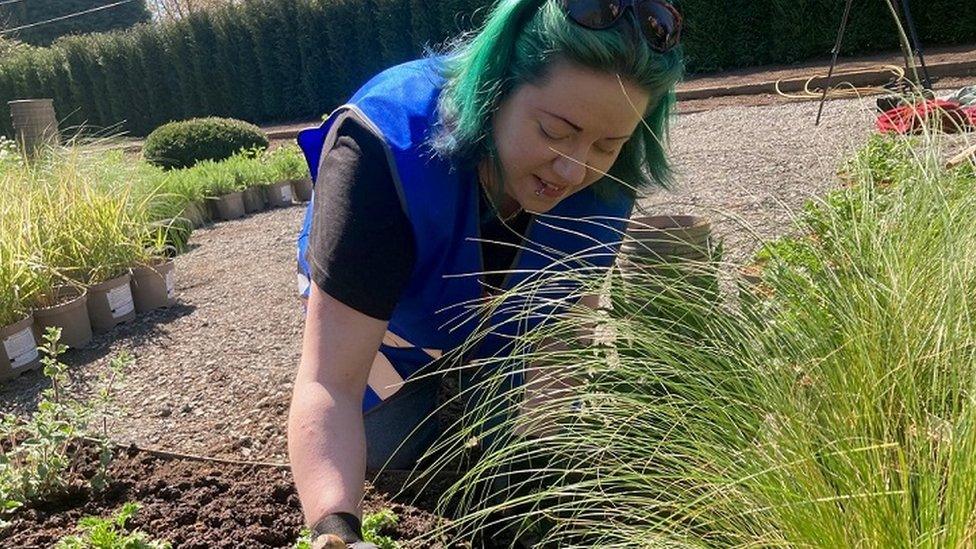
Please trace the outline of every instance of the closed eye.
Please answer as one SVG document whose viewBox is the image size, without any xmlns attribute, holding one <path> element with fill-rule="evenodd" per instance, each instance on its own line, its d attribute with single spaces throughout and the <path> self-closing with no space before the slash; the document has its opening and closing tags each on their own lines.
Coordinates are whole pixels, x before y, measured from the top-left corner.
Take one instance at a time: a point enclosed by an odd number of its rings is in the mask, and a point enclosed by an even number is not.
<svg viewBox="0 0 976 549">
<path fill-rule="evenodd" d="M 551 140 L 556 141 L 560 141 L 565 139 L 570 136 L 559 136 L 555 135 L 547 130 L 540 122 L 538 125 L 540 131 L 543 136 Z"/>
</svg>

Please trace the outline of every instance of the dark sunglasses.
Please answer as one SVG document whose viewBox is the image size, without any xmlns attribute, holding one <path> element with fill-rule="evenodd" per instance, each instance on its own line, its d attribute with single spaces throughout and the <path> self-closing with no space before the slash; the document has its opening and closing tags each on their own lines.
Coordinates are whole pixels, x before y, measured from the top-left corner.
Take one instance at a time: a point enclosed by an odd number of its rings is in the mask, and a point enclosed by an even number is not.
<svg viewBox="0 0 976 549">
<path fill-rule="evenodd" d="M 630 7 L 636 17 L 643 35 L 651 48 L 660 53 L 668 52 L 679 43 L 682 21 L 680 13 L 668 3 L 662 0 L 560 0 L 560 5 L 571 20 L 583 27 L 595 30 L 604 30 L 616 25 L 623 15 L 626 8 Z"/>
</svg>

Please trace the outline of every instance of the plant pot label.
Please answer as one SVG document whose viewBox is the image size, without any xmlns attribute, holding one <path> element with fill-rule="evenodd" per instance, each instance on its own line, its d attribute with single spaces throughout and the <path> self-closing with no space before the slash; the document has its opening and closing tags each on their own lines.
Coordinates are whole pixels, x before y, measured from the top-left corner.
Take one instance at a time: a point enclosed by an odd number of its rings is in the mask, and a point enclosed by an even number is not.
<svg viewBox="0 0 976 549">
<path fill-rule="evenodd" d="M 37 346 L 31 328 L 28 327 L 8 337 L 4 338 L 3 343 L 6 354 L 11 360 L 11 368 L 15 370 L 22 367 L 35 360 L 38 356 Z"/>
<path fill-rule="evenodd" d="M 134 311 L 134 303 L 129 284 L 125 284 L 109 291 L 106 295 L 114 319 L 122 317 Z"/>
<path fill-rule="evenodd" d="M 281 197 L 283 201 L 292 201 L 292 189 L 290 185 L 281 187 Z"/>
<path fill-rule="evenodd" d="M 166 293 L 168 299 L 172 299 L 175 294 L 175 276 L 173 271 L 168 271 L 165 276 Z"/>
</svg>

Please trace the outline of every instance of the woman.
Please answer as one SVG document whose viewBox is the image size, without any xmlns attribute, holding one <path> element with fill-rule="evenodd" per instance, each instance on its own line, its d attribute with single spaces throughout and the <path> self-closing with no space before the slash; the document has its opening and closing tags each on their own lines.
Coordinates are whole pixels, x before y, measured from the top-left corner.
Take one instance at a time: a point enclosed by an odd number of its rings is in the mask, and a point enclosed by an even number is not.
<svg viewBox="0 0 976 549">
<path fill-rule="evenodd" d="M 416 373 L 465 341 L 477 327 L 477 319 L 458 315 L 462 305 L 548 272 L 582 267 L 604 269 L 611 264 L 635 195 L 622 181 L 639 189 L 667 185 L 669 174 L 663 144 L 675 85 L 681 74 L 680 15 L 663 0 L 500 0 L 479 32 L 458 42 L 447 54 L 394 67 L 373 78 L 321 126 L 298 136 L 317 186 L 299 241 L 300 288 L 308 299 L 303 348 L 289 419 L 289 454 L 305 516 L 318 535 L 335 534 L 351 545 L 359 540 L 359 509 L 366 469 L 410 467 L 438 434 L 438 425 L 429 418 L 436 401 L 439 378 Z M 468 357 L 495 356 L 506 351 L 509 337 L 533 326 L 498 315 L 498 332 L 480 343 Z"/>
</svg>

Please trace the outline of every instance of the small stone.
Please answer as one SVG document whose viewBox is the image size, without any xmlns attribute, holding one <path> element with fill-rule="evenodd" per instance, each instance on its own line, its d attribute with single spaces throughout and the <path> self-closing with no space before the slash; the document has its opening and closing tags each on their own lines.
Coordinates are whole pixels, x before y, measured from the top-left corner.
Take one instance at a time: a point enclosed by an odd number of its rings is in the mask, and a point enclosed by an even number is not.
<svg viewBox="0 0 976 549">
<path fill-rule="evenodd" d="M 172 409 L 168 406 L 164 406 L 159 412 L 159 417 L 164 417 L 162 418 L 169 417 L 172 413 Z"/>
</svg>

